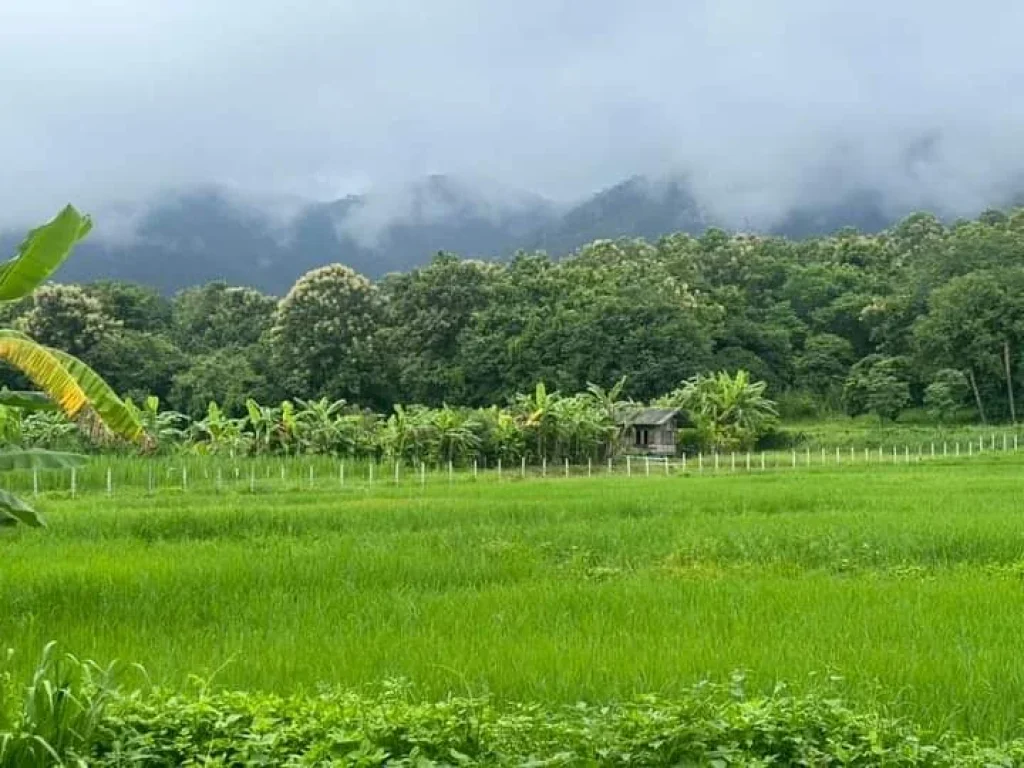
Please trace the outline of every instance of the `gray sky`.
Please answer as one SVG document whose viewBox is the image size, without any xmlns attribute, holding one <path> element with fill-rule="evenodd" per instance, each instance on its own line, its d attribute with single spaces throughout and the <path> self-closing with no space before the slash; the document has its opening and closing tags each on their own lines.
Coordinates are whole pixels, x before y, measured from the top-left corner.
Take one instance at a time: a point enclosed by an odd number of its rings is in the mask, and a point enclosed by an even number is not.
<svg viewBox="0 0 1024 768">
<path fill-rule="evenodd" d="M 982 205 L 1024 169 L 1024 57 L 1020 53 L 1024 3 L 1012 0 L 519 0 L 2 0 L 0 6 L 0 225 L 46 216 L 68 199 L 90 208 L 143 199 L 165 188 L 210 181 L 243 189 L 327 199 L 370 185 L 395 185 L 431 172 L 456 173 L 571 200 L 636 173 L 688 172 L 702 195 L 720 211 L 764 216 L 816 190 L 822 172 L 836 169 L 850 186 L 866 181 L 882 184 L 893 201 L 926 199 L 960 209 Z"/>
</svg>

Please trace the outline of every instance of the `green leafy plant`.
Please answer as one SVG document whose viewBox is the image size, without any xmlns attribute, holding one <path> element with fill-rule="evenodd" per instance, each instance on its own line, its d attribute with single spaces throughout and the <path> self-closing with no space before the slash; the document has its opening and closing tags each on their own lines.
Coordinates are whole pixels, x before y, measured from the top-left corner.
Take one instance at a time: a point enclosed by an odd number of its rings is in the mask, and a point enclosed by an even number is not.
<svg viewBox="0 0 1024 768">
<path fill-rule="evenodd" d="M 144 432 L 135 414 L 90 367 L 67 353 L 39 344 L 21 332 L 10 329 L 0 329 L 0 359 L 22 372 L 40 389 L 40 393 L 0 393 L 0 406 L 26 411 L 56 407 L 96 439 L 117 436 L 133 440 L 143 439 Z M 30 232 L 14 257 L 0 266 L 0 301 L 14 301 L 28 296 L 62 264 L 73 248 L 91 229 L 91 220 L 68 205 L 54 219 Z M 78 465 L 85 460 L 80 456 L 39 451 L 27 451 L 11 447 L 0 456 L 0 471 L 24 468 L 55 469 Z M 43 521 L 36 511 L 20 498 L 6 491 L 0 491 L 0 524 L 23 523 L 32 526 L 41 526 Z"/>
<path fill-rule="evenodd" d="M 57 654 L 55 643 L 50 643 L 45 649 L 30 681 L 23 689 L 16 685 L 11 674 L 0 665 L 0 768 L 41 768 L 53 766 L 85 766 L 89 764 L 86 758 L 104 734 L 103 725 L 105 711 L 113 693 L 114 666 L 103 669 L 92 662 L 83 662 L 68 654 Z M 10 660 L 14 652 L 8 651 L 6 659 Z"/>
</svg>

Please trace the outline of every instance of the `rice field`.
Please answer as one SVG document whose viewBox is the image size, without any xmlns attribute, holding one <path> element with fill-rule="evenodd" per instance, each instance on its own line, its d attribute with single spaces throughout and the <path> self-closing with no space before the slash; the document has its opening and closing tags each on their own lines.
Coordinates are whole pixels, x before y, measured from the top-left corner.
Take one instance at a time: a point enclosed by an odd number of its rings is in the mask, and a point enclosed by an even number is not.
<svg viewBox="0 0 1024 768">
<path fill-rule="evenodd" d="M 745 670 L 750 688 L 767 689 L 782 680 L 798 691 L 833 690 L 857 704 L 942 729 L 1001 739 L 1024 734 L 1024 631 L 1024 456 L 1011 451 L 927 460 L 828 463 L 785 472 L 789 453 L 781 453 L 777 471 L 682 471 L 587 476 L 577 467 L 570 475 L 517 483 L 514 476 L 474 483 L 467 469 L 448 482 L 442 467 L 431 482 L 341 482 L 331 467 L 290 462 L 285 483 L 265 477 L 277 467 L 208 465 L 204 483 L 147 482 L 154 464 L 132 463 L 138 483 L 121 482 L 105 494 L 105 465 L 92 465 L 84 493 L 43 486 L 37 503 L 51 524 L 44 531 L 14 529 L 0 534 L 0 645 L 16 649 L 15 667 L 26 674 L 50 639 L 83 658 L 139 662 L 152 682 L 177 688 L 198 673 L 227 688 L 287 693 L 314 690 L 321 682 L 359 688 L 390 678 L 407 678 L 423 698 L 489 694 L 500 700 L 559 702 L 606 701 L 645 691 L 670 696 L 705 678 L 727 681 L 735 670 Z"/>
</svg>

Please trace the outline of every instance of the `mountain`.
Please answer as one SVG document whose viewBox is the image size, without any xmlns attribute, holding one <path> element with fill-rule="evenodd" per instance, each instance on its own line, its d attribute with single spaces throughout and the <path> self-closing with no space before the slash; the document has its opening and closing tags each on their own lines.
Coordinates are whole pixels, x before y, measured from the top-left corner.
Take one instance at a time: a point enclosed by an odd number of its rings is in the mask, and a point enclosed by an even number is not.
<svg viewBox="0 0 1024 768">
<path fill-rule="evenodd" d="M 684 181 L 676 179 L 655 181 L 639 176 L 635 176 L 598 193 L 567 211 L 555 221 L 537 231 L 527 243 L 527 247 L 558 255 L 568 253 L 583 244 L 598 238 L 641 237 L 652 239 L 668 233 L 682 231 L 698 234 L 710 226 L 707 217 Z"/>
<path fill-rule="evenodd" d="M 301 274 L 316 267 L 338 260 L 373 278 L 426 263 L 437 251 L 448 250 L 467 257 L 504 258 L 519 249 L 542 250 L 559 257 L 594 239 L 626 236 L 652 239 L 678 230 L 698 234 L 714 223 L 683 178 L 656 180 L 635 176 L 570 206 L 562 208 L 539 196 L 491 184 L 438 175 L 407 185 L 322 203 L 290 198 L 256 198 L 213 186 L 164 195 L 142 207 L 98 212 L 96 230 L 56 277 L 64 282 L 109 278 L 148 283 L 168 293 L 213 280 L 254 287 L 282 296 Z M 828 233 L 850 225 L 869 232 L 886 228 L 898 218 L 878 191 L 865 188 L 823 201 L 794 208 L 769 228 L 772 233 L 798 238 Z M 13 251 L 20 240 L 20 233 L 0 234 L 0 253 Z"/>
<path fill-rule="evenodd" d="M 555 207 L 541 197 L 494 187 L 485 187 L 435 175 L 407 187 L 345 198 L 329 203 L 305 202 L 286 216 L 274 215 L 272 202 L 255 204 L 223 189 L 202 188 L 164 196 L 141 211 L 120 212 L 131 224 L 114 239 L 105 234 L 103 213 L 97 215 L 97 229 L 55 277 L 62 281 L 85 281 L 103 278 L 127 280 L 153 285 L 168 293 L 215 279 L 255 287 L 273 294 L 284 294 L 302 272 L 338 260 L 371 277 L 425 263 L 438 251 L 447 250 L 467 256 L 492 257 L 510 254 L 536 230 L 555 218 Z M 0 252 L 12 252 L 20 240 L 19 234 L 0 235 Z"/>
</svg>

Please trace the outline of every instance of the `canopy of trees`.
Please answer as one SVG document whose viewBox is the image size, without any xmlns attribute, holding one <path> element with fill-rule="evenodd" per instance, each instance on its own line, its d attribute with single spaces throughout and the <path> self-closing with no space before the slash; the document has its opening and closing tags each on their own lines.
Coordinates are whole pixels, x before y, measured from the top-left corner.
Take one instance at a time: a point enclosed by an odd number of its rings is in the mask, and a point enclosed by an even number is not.
<svg viewBox="0 0 1024 768">
<path fill-rule="evenodd" d="M 713 228 L 698 238 L 679 233 L 657 240 L 595 241 L 563 261 L 526 252 L 500 264 L 440 254 L 426 267 L 371 282 L 337 263 L 308 273 L 281 301 L 250 289 L 211 284 L 167 298 L 137 285 L 109 283 L 71 287 L 52 286 L 6 308 L 6 320 L 49 343 L 71 348 L 135 401 L 154 393 L 173 408 L 201 417 L 212 399 L 234 416 L 243 416 L 248 396 L 263 402 L 327 397 L 388 414 L 396 403 L 480 407 L 507 403 L 543 380 L 552 391 L 581 392 L 592 381 L 608 387 L 626 375 L 626 397 L 648 401 L 703 373 L 745 369 L 780 402 L 783 417 L 790 401 L 890 418 L 918 406 L 941 418 L 1007 419 L 1014 416 L 1024 377 L 1024 210 L 945 225 L 930 214 L 916 214 L 876 236 L 845 229 L 829 237 L 802 240 L 729 234 Z"/>
</svg>

